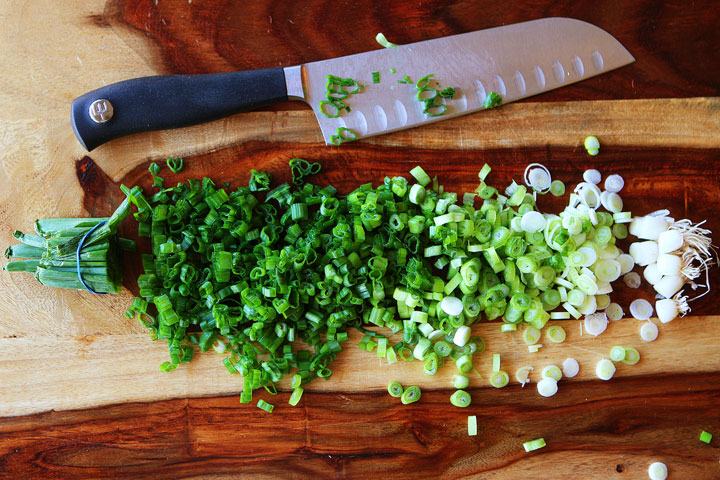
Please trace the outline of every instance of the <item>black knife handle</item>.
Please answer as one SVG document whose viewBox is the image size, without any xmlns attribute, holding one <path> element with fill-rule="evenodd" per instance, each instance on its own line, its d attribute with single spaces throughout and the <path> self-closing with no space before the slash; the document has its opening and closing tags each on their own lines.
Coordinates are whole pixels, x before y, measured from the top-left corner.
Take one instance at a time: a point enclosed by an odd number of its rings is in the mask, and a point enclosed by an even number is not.
<svg viewBox="0 0 720 480">
<path fill-rule="evenodd" d="M 72 102 L 71 117 L 73 129 L 80 143 L 89 151 L 113 139 L 135 133 L 155 130 L 172 129 L 207 122 L 240 112 L 287 100 L 287 90 L 283 68 L 278 67 L 266 69 L 214 74 L 153 76 L 133 79 L 105 86 L 77 98 Z"/>
</svg>

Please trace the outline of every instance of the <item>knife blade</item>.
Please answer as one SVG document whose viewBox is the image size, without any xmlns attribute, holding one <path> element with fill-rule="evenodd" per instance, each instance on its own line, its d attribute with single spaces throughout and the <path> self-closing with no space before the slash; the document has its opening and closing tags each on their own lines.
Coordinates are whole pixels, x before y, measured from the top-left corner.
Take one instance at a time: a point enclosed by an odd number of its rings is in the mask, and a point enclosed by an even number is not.
<svg viewBox="0 0 720 480">
<path fill-rule="evenodd" d="M 388 133 L 479 111 L 487 95 L 493 91 L 501 96 L 503 103 L 508 103 L 593 77 L 634 62 L 634 57 L 610 34 L 594 25 L 575 19 L 555 17 L 536 20 L 387 48 L 290 67 L 201 75 L 169 75 L 138 78 L 105 86 L 74 99 L 71 110 L 71 121 L 78 140 L 89 151 L 113 139 L 139 132 L 183 127 L 213 120 L 273 103 L 289 100 L 305 101 L 312 107 L 327 144 L 340 127 L 351 129 L 359 138 Z M 398 83 L 406 77 L 413 81 L 430 74 L 444 87 L 454 87 L 456 92 L 452 99 L 441 99 L 447 108 L 440 117 L 424 114 L 424 104 L 416 98 L 417 90 L 414 83 Z M 329 118 L 321 111 L 320 102 L 326 100 L 327 75 L 354 79 L 364 87 L 345 101 L 351 108 L 336 118 Z M 380 82 L 373 83 L 372 72 L 379 72 Z"/>
</svg>

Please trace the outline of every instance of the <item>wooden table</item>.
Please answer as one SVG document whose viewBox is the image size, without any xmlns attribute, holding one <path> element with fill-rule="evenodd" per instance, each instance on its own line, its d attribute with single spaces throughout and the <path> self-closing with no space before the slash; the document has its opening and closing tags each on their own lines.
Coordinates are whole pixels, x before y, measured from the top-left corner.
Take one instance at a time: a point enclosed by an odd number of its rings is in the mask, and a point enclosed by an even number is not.
<svg viewBox="0 0 720 480">
<path fill-rule="evenodd" d="M 501 186 L 521 177 L 526 163 L 541 161 L 570 186 L 588 166 L 626 177 L 624 199 L 629 209 L 640 214 L 667 206 L 677 218 L 707 219 L 709 228 L 720 231 L 720 69 L 716 3 L 711 1 L 555 2 L 536 0 L 516 5 L 485 1 L 307 1 L 131 0 L 44 2 L 1 0 L 0 11 L 0 244 L 9 245 L 13 229 L 31 230 L 34 218 L 106 215 L 120 202 L 119 184 L 147 183 L 147 164 L 173 156 L 184 156 L 188 169 L 166 181 L 209 175 L 220 181 L 247 182 L 250 167 L 271 171 L 278 181 L 287 179 L 287 159 L 300 156 L 324 164 L 316 182 L 331 182 L 346 194 L 352 186 L 407 172 L 418 163 L 453 191 L 472 191 L 478 169 L 486 162 L 493 166 L 492 183 Z M 312 382 L 297 409 L 287 405 L 287 384 L 283 384 L 273 415 L 237 402 L 242 380 L 227 374 L 216 355 L 205 354 L 169 375 L 156 370 L 167 354 L 166 345 L 151 343 L 140 325 L 123 317 L 136 288 L 138 257 L 128 257 L 122 295 L 98 297 L 82 292 L 52 290 L 23 275 L 0 274 L 0 478 L 368 478 L 529 478 L 645 479 L 651 461 L 664 461 L 675 479 L 720 479 L 719 437 L 708 446 L 697 439 L 703 428 L 720 437 L 720 312 L 715 291 L 693 304 L 693 314 L 662 326 L 656 343 L 641 342 L 636 320 L 617 321 L 600 337 L 581 336 L 577 322 L 565 322 L 569 341 L 529 355 L 518 336 L 500 334 L 495 323 L 474 327 L 489 343 L 470 388 L 475 402 L 466 410 L 449 406 L 451 367 L 427 378 L 417 363 L 388 366 L 350 344 L 337 359 L 331 380 Z M 637 59 L 631 66 L 499 109 L 338 147 L 325 147 L 310 109 L 294 102 L 191 128 L 138 135 L 112 142 L 88 154 L 75 140 L 68 118 L 71 99 L 107 83 L 150 74 L 205 73 L 296 64 L 378 48 L 373 37 L 380 31 L 399 44 L 550 16 L 574 17 L 601 26 L 621 41 Z M 532 386 L 489 387 L 490 352 L 499 352 L 508 371 L 526 363 L 539 367 L 572 356 L 581 361 L 581 375 L 562 384 L 558 395 L 542 399 Z M 621 366 L 612 382 L 595 380 L 593 363 L 614 344 L 636 345 L 643 357 L 637 366 Z M 422 401 L 405 407 L 383 391 L 389 380 L 423 386 Z M 580 144 L 588 133 L 601 138 L 601 155 L 589 159 Z M 547 439 L 548 447 L 527 455 L 521 444 L 538 436 Z M 648 286 L 617 296 L 626 306 L 633 297 L 653 298 Z M 466 417 L 477 414 L 480 435 L 467 437 Z M 557 210 L 561 204 L 543 196 L 540 207 Z M 718 269 L 710 278 L 718 289 Z"/>
</svg>

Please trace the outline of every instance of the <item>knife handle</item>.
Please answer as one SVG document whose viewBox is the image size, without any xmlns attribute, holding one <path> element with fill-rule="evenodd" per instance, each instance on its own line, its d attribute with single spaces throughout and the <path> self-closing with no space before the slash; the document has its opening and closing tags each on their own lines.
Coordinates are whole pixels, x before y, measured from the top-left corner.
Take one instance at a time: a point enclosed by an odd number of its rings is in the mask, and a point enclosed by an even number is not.
<svg viewBox="0 0 720 480">
<path fill-rule="evenodd" d="M 206 122 L 288 99 L 285 75 L 282 67 L 216 74 L 186 75 L 168 75 L 137 78 L 105 86 L 77 98 L 72 102 L 71 115 L 72 125 L 79 142 L 89 151 L 111 140 L 134 133 L 183 127 Z"/>
</svg>

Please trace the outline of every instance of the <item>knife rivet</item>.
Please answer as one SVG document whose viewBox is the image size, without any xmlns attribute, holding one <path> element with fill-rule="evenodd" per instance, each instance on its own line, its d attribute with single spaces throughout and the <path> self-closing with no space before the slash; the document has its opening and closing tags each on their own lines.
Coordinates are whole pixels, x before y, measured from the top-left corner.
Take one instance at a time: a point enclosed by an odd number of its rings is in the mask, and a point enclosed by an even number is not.
<svg viewBox="0 0 720 480">
<path fill-rule="evenodd" d="M 114 110 L 112 104 L 108 100 L 104 99 L 100 99 L 93 101 L 89 108 L 89 115 L 92 120 L 97 123 L 102 123 L 106 122 L 112 118 Z"/>
</svg>

